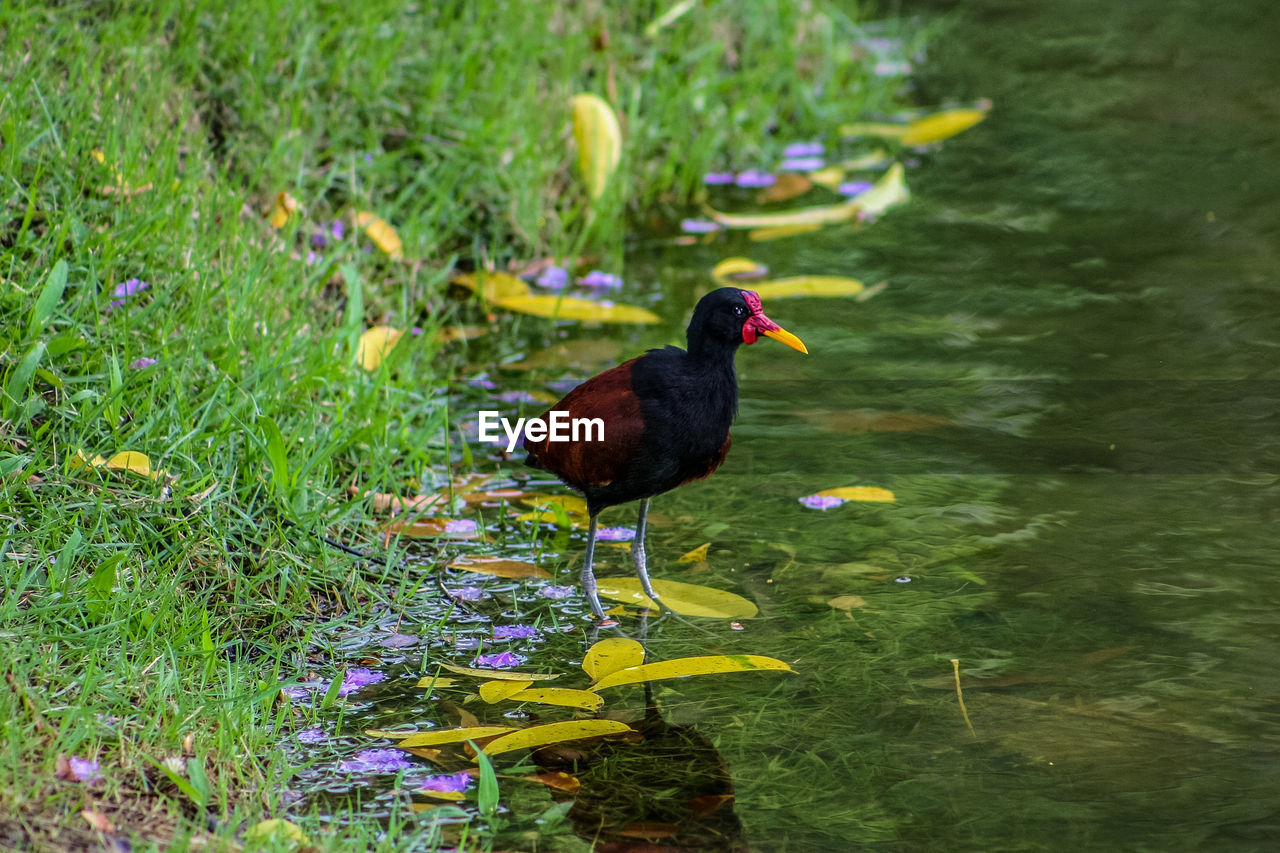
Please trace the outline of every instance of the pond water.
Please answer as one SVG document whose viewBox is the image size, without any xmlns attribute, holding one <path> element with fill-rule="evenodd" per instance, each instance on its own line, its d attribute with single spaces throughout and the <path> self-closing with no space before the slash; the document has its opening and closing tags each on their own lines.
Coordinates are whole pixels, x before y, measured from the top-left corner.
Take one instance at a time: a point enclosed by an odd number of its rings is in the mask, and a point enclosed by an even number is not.
<svg viewBox="0 0 1280 853">
<path fill-rule="evenodd" d="M 682 746 L 597 767 L 592 785 L 633 798 L 700 771 L 710 791 L 732 779 L 734 820 L 712 828 L 729 850 L 1275 849 L 1280 839 L 1280 538 L 1280 256 L 1280 70 L 1274 43 L 1280 15 L 1272 4 L 980 0 L 960 5 L 917 78 L 919 102 L 990 97 L 993 114 L 907 171 L 913 200 L 865 230 L 838 229 L 758 245 L 737 237 L 698 247 L 646 244 L 628 255 L 628 280 L 661 282 L 664 325 L 631 339 L 626 354 L 676 338 L 711 267 L 723 257 L 746 253 L 779 275 L 842 274 L 889 286 L 871 300 L 798 299 L 765 303 L 769 314 L 810 346 L 807 358 L 766 340 L 738 354 L 742 406 L 728 463 L 712 478 L 654 500 L 649 541 L 654 576 L 734 589 L 760 604 L 761 614 L 736 631 L 723 621 L 651 623 L 647 639 L 651 659 L 724 652 L 772 655 L 792 663 L 797 675 L 752 674 L 657 684 L 653 699 Z M 891 488 L 897 502 L 810 510 L 797 497 L 849 484 Z M 571 583 L 582 545 L 561 540 L 561 583 Z M 572 661 L 586 647 L 580 635 L 565 635 L 549 646 Z M 709 540 L 707 567 L 675 564 L 675 557 Z M 542 840 L 547 849 L 571 849 L 567 823 Z M 633 524 L 632 506 L 608 511 L 603 524 Z M 958 700 L 951 660 L 958 659 L 971 734 Z M 625 572 L 625 553 L 606 556 L 601 575 Z M 901 10 L 935 17 L 949 4 L 907 4 Z M 380 708 L 379 720 L 407 719 L 407 708 Z M 717 849 L 707 835 L 681 849 Z"/>
</svg>

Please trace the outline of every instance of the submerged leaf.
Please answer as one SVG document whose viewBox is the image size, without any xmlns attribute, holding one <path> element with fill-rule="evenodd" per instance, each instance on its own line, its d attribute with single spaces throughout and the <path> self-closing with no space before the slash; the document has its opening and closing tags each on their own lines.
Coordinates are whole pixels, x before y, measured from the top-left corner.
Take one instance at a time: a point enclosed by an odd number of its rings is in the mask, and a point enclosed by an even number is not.
<svg viewBox="0 0 1280 853">
<path fill-rule="evenodd" d="M 790 200 L 806 193 L 812 189 L 814 183 L 809 177 L 792 172 L 780 174 L 775 183 L 763 190 L 757 197 L 758 203 L 776 203 Z"/>
<path fill-rule="evenodd" d="M 863 282 L 850 278 L 835 276 L 797 276 L 763 282 L 753 287 L 762 299 L 767 300 L 780 298 L 805 296 L 832 297 L 855 295 L 861 292 L 864 288 Z"/>
<path fill-rule="evenodd" d="M 708 551 L 711 543 L 707 542 L 688 552 L 678 558 L 677 563 L 698 563 L 706 560 Z"/>
<path fill-rule="evenodd" d="M 597 642 L 590 647 L 581 665 L 586 674 L 595 681 L 615 671 L 640 665 L 644 662 L 645 652 L 642 644 L 629 638 L 611 637 Z"/>
<path fill-rule="evenodd" d="M 357 211 L 357 222 L 379 249 L 391 259 L 400 259 L 403 255 L 403 249 L 401 239 L 393 227 L 370 211 Z"/>
<path fill-rule="evenodd" d="M 698 585 L 666 580 L 653 580 L 653 587 L 667 607 L 679 614 L 693 616 L 738 619 L 753 617 L 759 612 L 754 603 L 734 593 Z M 598 578 L 598 592 L 600 596 L 625 603 L 653 609 L 659 608 L 643 591 L 638 578 L 634 577 Z"/>
<path fill-rule="evenodd" d="M 623 723 L 610 720 L 578 720 L 534 726 L 496 739 L 483 747 L 484 753 L 490 756 L 518 749 L 538 747 L 567 741 L 622 733 L 631 731 L 630 727 Z"/>
<path fill-rule="evenodd" d="M 495 304 L 508 310 L 543 317 L 565 320 L 588 321 L 607 323 L 624 323 L 647 324 L 660 322 L 660 318 L 652 312 L 642 307 L 593 301 L 579 298 L 548 295 L 533 295 L 495 300 Z"/>
<path fill-rule="evenodd" d="M 693 676 L 762 670 L 793 671 L 789 665 L 775 658 L 755 655 L 712 655 L 683 658 L 641 665 L 617 671 L 597 681 L 591 689 L 596 691 L 622 685 Z"/>
<path fill-rule="evenodd" d="M 925 145 L 937 142 L 958 134 L 976 125 L 986 118 L 988 111 L 979 109 L 954 109 L 943 111 L 922 117 L 909 123 L 901 138 L 902 144 L 910 146 Z"/>
<path fill-rule="evenodd" d="M 573 116 L 573 132 L 578 151 L 579 170 L 591 198 L 598 199 L 603 195 L 609 180 L 620 161 L 622 145 L 621 131 L 615 114 L 611 106 L 598 96 L 590 93 L 573 96 L 571 100 Z"/>
<path fill-rule="evenodd" d="M 390 326 L 381 325 L 372 327 L 364 332 L 360 337 L 357 348 L 357 361 L 365 371 L 376 371 L 386 356 L 391 352 L 402 337 L 403 332 Z"/>
<path fill-rule="evenodd" d="M 536 565 L 528 562 L 495 557 L 475 556 L 468 556 L 449 563 L 448 568 L 506 578 L 550 578 L 551 576 L 547 571 Z"/>
</svg>

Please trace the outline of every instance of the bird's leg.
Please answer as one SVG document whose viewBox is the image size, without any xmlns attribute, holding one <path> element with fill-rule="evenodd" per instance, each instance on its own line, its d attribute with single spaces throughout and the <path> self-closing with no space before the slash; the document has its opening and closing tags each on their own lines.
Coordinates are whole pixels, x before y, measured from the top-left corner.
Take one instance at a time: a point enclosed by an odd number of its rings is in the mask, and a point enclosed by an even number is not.
<svg viewBox="0 0 1280 853">
<path fill-rule="evenodd" d="M 638 577 L 645 594 L 657 604 L 663 611 L 667 609 L 653 588 L 648 574 L 645 542 L 647 513 L 650 499 L 646 498 L 640 501 L 639 513 L 634 540 L 631 550 L 632 557 Z"/>
<path fill-rule="evenodd" d="M 606 619 L 598 597 L 597 584 L 592 568 L 597 529 L 597 516 L 593 513 L 589 519 L 588 539 L 581 577 L 582 586 L 596 619 L 602 622 Z"/>
</svg>

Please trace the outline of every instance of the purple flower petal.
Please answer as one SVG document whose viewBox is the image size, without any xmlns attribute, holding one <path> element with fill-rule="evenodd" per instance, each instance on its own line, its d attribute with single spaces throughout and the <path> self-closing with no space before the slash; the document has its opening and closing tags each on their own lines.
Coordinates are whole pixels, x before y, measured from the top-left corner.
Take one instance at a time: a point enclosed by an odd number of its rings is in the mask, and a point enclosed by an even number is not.
<svg viewBox="0 0 1280 853">
<path fill-rule="evenodd" d="M 483 668 L 507 668 L 517 666 L 524 662 L 524 658 L 513 654 L 509 652 L 503 652 L 493 655 L 480 655 L 475 658 L 475 666 Z"/>
<path fill-rule="evenodd" d="M 448 589 L 448 594 L 452 597 L 464 601 L 480 601 L 484 596 L 484 592 L 480 587 L 474 586 L 464 586 Z"/>
<path fill-rule="evenodd" d="M 325 232 L 321 231 L 312 234 L 310 240 L 310 244 L 313 249 L 323 249 L 327 244 L 327 236 Z"/>
<path fill-rule="evenodd" d="M 68 761 L 69 769 L 75 780 L 91 785 L 101 782 L 104 778 L 100 772 L 100 764 L 97 760 L 83 759 L 73 755 Z"/>
<path fill-rule="evenodd" d="M 699 234 L 712 233 L 721 230 L 723 226 L 716 222 L 708 220 L 690 219 L 686 219 L 682 221 L 680 228 L 683 232 L 693 234 Z"/>
<path fill-rule="evenodd" d="M 703 180 L 705 185 L 726 185 L 735 183 L 735 176 L 733 172 L 715 172 L 705 174 Z"/>
<path fill-rule="evenodd" d="M 839 497 L 814 494 L 807 496 L 798 499 L 800 503 L 809 508 L 825 510 L 838 506 L 845 503 L 845 499 Z"/>
<path fill-rule="evenodd" d="M 543 401 L 526 391 L 510 391 L 496 395 L 496 399 L 501 402 L 513 404 L 525 403 L 535 405 L 543 404 Z"/>
<path fill-rule="evenodd" d="M 320 255 L 313 251 L 308 251 L 307 258 L 306 256 L 305 263 L 308 265 L 313 265 L 320 259 Z"/>
<path fill-rule="evenodd" d="M 825 160 L 821 157 L 798 157 L 796 158 L 789 158 L 783 161 L 780 166 L 780 171 L 803 172 L 807 172 L 819 170 L 825 166 Z"/>
<path fill-rule="evenodd" d="M 906 76 L 910 74 L 912 70 L 910 62 L 881 61 L 876 63 L 873 70 L 873 74 L 878 77 Z"/>
<path fill-rule="evenodd" d="M 295 734 L 295 738 L 301 743 L 312 744 L 320 743 L 327 740 L 328 736 L 324 730 L 317 727 L 313 727 L 299 731 Z"/>
<path fill-rule="evenodd" d="M 859 195 L 871 189 L 873 185 L 870 181 L 857 180 L 841 183 L 837 188 L 838 193 L 845 196 L 854 196 Z"/>
<path fill-rule="evenodd" d="M 141 357 L 129 363 L 128 367 L 135 370 L 144 369 L 148 367 L 153 366 L 158 363 L 156 359 L 145 357 Z"/>
<path fill-rule="evenodd" d="M 338 692 L 339 697 L 348 696 L 364 687 L 381 681 L 386 678 L 385 674 L 362 667 L 349 669 L 345 674 Z"/>
<path fill-rule="evenodd" d="M 544 270 L 535 280 L 535 284 L 542 287 L 555 290 L 561 290 L 569 284 L 570 278 L 569 274 L 564 268 L 553 266 Z"/>
<path fill-rule="evenodd" d="M 623 526 L 617 526 L 615 527 L 606 527 L 597 529 L 597 539 L 604 541 L 630 541 L 635 539 L 635 529 Z"/>
<path fill-rule="evenodd" d="M 776 177 L 770 173 L 752 170 L 736 174 L 735 182 L 737 186 L 747 188 L 761 188 L 771 186 L 776 182 Z"/>
<path fill-rule="evenodd" d="M 390 748 L 364 749 L 353 758 L 342 761 L 338 765 L 338 770 L 342 772 L 355 773 L 393 773 L 412 767 L 413 763 L 398 749 Z"/>
<path fill-rule="evenodd" d="M 539 634 L 536 627 L 525 625 L 506 625 L 504 626 L 495 626 L 493 630 L 493 637 L 496 639 L 527 639 L 535 637 Z"/>
<path fill-rule="evenodd" d="M 493 390 L 497 388 L 496 383 L 490 380 L 485 373 L 467 380 L 467 384 L 473 387 L 488 390 Z"/>
<path fill-rule="evenodd" d="M 134 295 L 149 288 L 149 283 L 133 278 L 115 286 L 112 295 L 116 297 L 126 297 Z"/>
<path fill-rule="evenodd" d="M 468 535 L 476 533 L 478 529 L 478 523 L 472 519 L 460 519 L 456 520 L 447 520 L 445 524 L 445 533 L 455 535 Z"/>
<path fill-rule="evenodd" d="M 567 598 L 574 593 L 576 587 L 570 586 L 566 586 L 546 585 L 538 589 L 538 595 L 549 599 L 560 600 Z"/>
<path fill-rule="evenodd" d="M 620 276 L 611 274 L 598 270 L 594 270 L 578 280 L 579 284 L 586 287 L 598 289 L 616 289 L 622 287 L 623 281 Z"/>
<path fill-rule="evenodd" d="M 789 145 L 784 149 L 783 154 L 784 158 L 796 158 L 820 156 L 824 154 L 825 148 L 823 144 L 818 142 L 802 142 Z"/>
<path fill-rule="evenodd" d="M 461 793 L 466 791 L 470 783 L 471 777 L 466 771 L 453 774 L 435 775 L 427 777 L 423 782 L 421 786 L 423 790 L 442 792 L 452 792 Z"/>
</svg>

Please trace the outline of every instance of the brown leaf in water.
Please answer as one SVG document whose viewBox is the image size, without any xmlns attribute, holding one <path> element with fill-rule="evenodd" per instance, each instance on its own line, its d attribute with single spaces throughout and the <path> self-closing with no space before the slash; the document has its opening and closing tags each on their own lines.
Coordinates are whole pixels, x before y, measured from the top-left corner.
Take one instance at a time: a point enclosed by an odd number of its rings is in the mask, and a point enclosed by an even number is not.
<svg viewBox="0 0 1280 853">
<path fill-rule="evenodd" d="M 718 810 L 725 805 L 733 802 L 734 794 L 720 794 L 696 797 L 689 800 L 687 805 L 697 816 L 705 816 Z"/>
<path fill-rule="evenodd" d="M 551 576 L 547 571 L 532 563 L 495 557 L 470 556 L 448 563 L 449 568 L 507 578 L 550 578 Z"/>
<path fill-rule="evenodd" d="M 776 182 L 762 191 L 757 197 L 758 203 L 773 203 L 787 201 L 802 195 L 812 189 L 813 183 L 807 176 L 795 173 L 784 173 L 777 176 Z"/>
<path fill-rule="evenodd" d="M 581 784 L 579 779 L 571 774 L 560 771 L 538 773 L 520 778 L 529 781 L 533 781 L 553 789 L 575 794 L 580 790 Z"/>
</svg>

